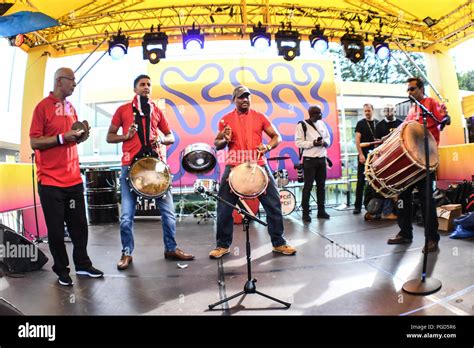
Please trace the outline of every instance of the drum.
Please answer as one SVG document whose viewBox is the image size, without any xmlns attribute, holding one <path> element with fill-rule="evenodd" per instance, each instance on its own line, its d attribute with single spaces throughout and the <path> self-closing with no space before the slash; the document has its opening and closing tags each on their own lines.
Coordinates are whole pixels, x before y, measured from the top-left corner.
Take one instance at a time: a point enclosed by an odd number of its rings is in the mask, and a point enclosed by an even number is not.
<svg viewBox="0 0 474 348">
<path fill-rule="evenodd" d="M 197 193 L 197 189 L 200 187 L 204 187 L 206 192 L 210 192 L 215 193 L 217 192 L 217 181 L 212 179 L 197 179 L 194 184 L 194 189 Z"/>
<path fill-rule="evenodd" d="M 425 177 L 424 127 L 416 121 L 410 121 L 399 126 L 382 145 L 378 147 L 368 156 L 365 167 L 365 174 L 368 182 L 376 191 L 386 198 L 391 198 L 397 196 L 407 187 L 420 180 Z M 438 151 L 436 141 L 430 132 L 428 132 L 428 146 L 430 154 L 430 159 L 429 168 L 431 172 L 437 168 L 438 164 Z"/>
<path fill-rule="evenodd" d="M 171 185 L 172 177 L 168 165 L 160 159 L 152 157 L 143 157 L 134 162 L 130 167 L 127 179 L 133 191 L 142 197 L 151 199 L 152 198 L 159 198 L 165 195 Z"/>
<path fill-rule="evenodd" d="M 185 171 L 194 174 L 201 173 L 205 173 L 211 171 L 215 166 L 217 162 L 216 153 L 215 149 L 207 144 L 203 143 L 196 143 L 187 146 L 184 150 L 181 163 Z"/>
<path fill-rule="evenodd" d="M 117 222 L 119 213 L 117 195 L 116 189 L 117 175 L 116 171 L 105 169 L 92 169 L 88 169 L 85 173 L 87 210 L 90 224 L 107 223 Z"/>
<path fill-rule="evenodd" d="M 296 206 L 296 199 L 294 194 L 290 191 L 284 189 L 279 191 L 282 211 L 282 215 L 285 216 L 290 214 L 295 210 Z"/>
<path fill-rule="evenodd" d="M 286 186 L 289 182 L 288 176 L 288 172 L 286 169 L 283 169 L 273 172 L 273 175 L 274 177 L 278 188 L 282 188 Z"/>
<path fill-rule="evenodd" d="M 264 168 L 256 164 L 252 164 L 247 162 L 236 166 L 232 169 L 229 175 L 229 184 L 232 191 L 238 196 L 242 198 L 255 198 L 262 194 L 266 189 L 268 185 L 268 176 Z"/>
</svg>

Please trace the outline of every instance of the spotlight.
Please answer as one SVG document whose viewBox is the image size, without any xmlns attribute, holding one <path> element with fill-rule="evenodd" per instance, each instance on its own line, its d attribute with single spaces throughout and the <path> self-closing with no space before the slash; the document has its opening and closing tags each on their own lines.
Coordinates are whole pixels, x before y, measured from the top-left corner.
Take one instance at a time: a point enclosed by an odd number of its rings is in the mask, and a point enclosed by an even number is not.
<svg viewBox="0 0 474 348">
<path fill-rule="evenodd" d="M 157 64 L 161 58 L 166 58 L 166 52 L 168 41 L 168 36 L 164 33 L 159 31 L 159 26 L 158 28 L 158 32 L 154 32 L 146 33 L 143 38 L 142 44 L 143 50 L 143 59 L 148 59 L 151 64 Z M 150 30 L 153 31 L 153 26 Z"/>
<path fill-rule="evenodd" d="M 258 22 L 258 25 L 253 27 L 253 33 L 250 34 L 250 38 L 251 46 L 257 48 L 258 50 L 262 50 L 270 46 L 271 44 L 271 34 L 266 32 L 268 30 L 267 29 L 264 25 L 263 27 L 261 22 Z"/>
<path fill-rule="evenodd" d="M 311 47 L 317 52 L 321 54 L 325 53 L 327 51 L 328 47 L 328 37 L 324 35 L 324 30 L 321 30 L 319 25 L 317 25 L 315 29 L 313 29 L 310 36 L 309 37 Z"/>
<path fill-rule="evenodd" d="M 385 42 L 385 38 L 384 37 L 376 36 L 378 37 L 374 37 L 373 46 L 375 51 L 375 55 L 380 59 L 384 60 L 389 58 L 390 56 L 390 51 L 388 43 Z"/>
<path fill-rule="evenodd" d="M 365 58 L 365 56 L 363 40 L 362 36 L 354 34 L 346 33 L 341 38 L 341 43 L 343 46 L 346 58 L 348 58 L 351 62 L 356 63 Z"/>
<path fill-rule="evenodd" d="M 204 47 L 204 34 L 200 34 L 200 29 L 195 29 L 195 25 L 193 22 L 192 29 L 187 30 L 187 34 L 183 34 L 183 48 L 187 50 L 188 46 L 189 44 L 193 50 L 199 48 L 199 46 L 202 50 Z"/>
<path fill-rule="evenodd" d="M 298 31 L 291 30 L 291 25 L 289 30 L 280 29 L 275 35 L 275 40 L 277 44 L 278 54 L 279 56 L 283 56 L 284 60 L 290 61 L 294 59 L 295 57 L 300 55 L 300 43 L 301 39 Z"/>
<path fill-rule="evenodd" d="M 435 20 L 428 16 L 423 19 L 423 22 L 429 27 L 431 27 L 436 24 L 436 20 Z"/>
<path fill-rule="evenodd" d="M 109 45 L 109 50 L 108 48 L 109 55 L 113 58 L 111 59 L 117 60 L 121 59 L 125 54 L 127 54 L 129 43 L 129 39 L 125 35 L 121 34 L 121 30 L 119 30 L 117 35 L 111 37 L 111 38 L 108 43 Z"/>
</svg>

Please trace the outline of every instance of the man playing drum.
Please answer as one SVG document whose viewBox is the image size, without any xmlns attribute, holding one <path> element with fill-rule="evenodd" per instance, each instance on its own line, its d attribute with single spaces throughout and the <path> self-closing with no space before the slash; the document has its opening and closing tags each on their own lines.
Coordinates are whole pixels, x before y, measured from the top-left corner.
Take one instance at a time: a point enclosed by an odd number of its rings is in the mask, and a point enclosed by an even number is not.
<svg viewBox="0 0 474 348">
<path fill-rule="evenodd" d="M 424 178 L 409 186 L 399 195 L 398 212 L 398 223 L 400 230 L 398 234 L 387 241 L 388 244 L 398 244 L 411 243 L 413 237 L 412 216 L 413 191 L 416 187 L 419 192 L 422 212 L 426 229 L 426 238 L 428 239 L 427 252 L 433 252 L 438 250 L 438 243 L 440 238 L 438 232 L 438 222 L 432 190 L 434 178 L 434 173 L 431 173 L 428 178 Z M 412 77 L 407 80 L 407 90 L 408 94 L 416 99 L 430 111 L 441 122 L 444 115 L 446 115 L 446 109 L 444 105 L 440 106 L 437 101 L 424 95 L 424 84 L 422 79 L 418 77 Z M 422 111 L 416 104 L 413 103 L 404 122 L 413 121 L 423 124 Z M 437 122 L 429 116 L 427 116 L 427 126 L 436 141 L 439 145 L 440 132 Z M 430 198 L 429 207 L 429 215 L 426 217 L 425 199 L 427 194 Z M 426 180 L 430 181 L 430 192 L 426 193 Z"/>
<path fill-rule="evenodd" d="M 264 154 L 277 146 L 281 141 L 281 137 L 265 115 L 250 108 L 250 90 L 244 86 L 237 86 L 233 92 L 233 98 L 236 108 L 221 119 L 219 123 L 219 132 L 214 141 L 217 151 L 228 146 L 229 151 L 226 160 L 226 167 L 221 179 L 218 195 L 223 199 L 235 205 L 240 197 L 249 197 L 253 194 L 259 198 L 267 214 L 268 230 L 273 247 L 273 251 L 287 255 L 296 255 L 296 249 L 288 245 L 284 237 L 284 231 L 282 213 L 279 193 L 273 177 L 270 173 Z M 233 208 L 218 201 L 217 206 L 217 221 L 216 248 L 209 253 L 210 258 L 217 259 L 229 253 L 233 235 Z M 270 138 L 269 144 L 262 145 L 262 135 L 264 131 Z M 244 192 L 237 192 L 239 188 Z M 252 182 L 256 187 L 252 188 Z"/>
<path fill-rule="evenodd" d="M 134 248 L 133 226 L 137 200 L 137 193 L 131 190 L 128 178 L 130 166 L 135 158 L 146 152 L 151 151 L 155 154 L 159 152 L 156 147 L 161 144 L 169 145 L 174 143 L 174 137 L 169 127 L 167 119 L 150 98 L 151 90 L 151 84 L 150 77 L 146 75 L 139 75 L 134 82 L 134 88 L 135 96 L 132 101 L 119 107 L 115 113 L 108 131 L 107 138 L 107 143 L 118 143 L 123 142 L 122 149 L 123 153 L 121 175 L 120 179 L 121 187 L 121 215 L 120 228 L 122 247 L 122 256 L 116 267 L 120 270 L 127 269 L 132 261 L 132 255 Z M 191 260 L 195 257 L 179 249 L 175 240 L 176 222 L 172 194 L 170 190 L 156 201 L 161 213 L 163 231 L 163 238 L 165 249 L 164 258 L 174 260 Z M 124 130 L 122 135 L 117 134 L 120 127 Z M 162 137 L 158 134 L 158 129 L 166 136 Z M 138 124 L 134 121 L 138 119 Z"/>
</svg>

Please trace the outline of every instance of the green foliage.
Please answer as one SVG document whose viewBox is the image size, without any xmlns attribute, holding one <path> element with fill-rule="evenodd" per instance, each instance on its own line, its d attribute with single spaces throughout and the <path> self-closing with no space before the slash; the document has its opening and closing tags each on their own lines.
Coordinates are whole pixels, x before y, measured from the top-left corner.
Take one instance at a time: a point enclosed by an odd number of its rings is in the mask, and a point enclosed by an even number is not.
<svg viewBox="0 0 474 348">
<path fill-rule="evenodd" d="M 459 89 L 463 90 L 474 91 L 474 71 L 466 71 L 468 72 L 461 73 L 457 73 Z"/>
<path fill-rule="evenodd" d="M 182 204 L 183 206 L 182 214 L 190 214 L 195 212 L 200 207 L 204 207 L 206 203 L 206 201 L 202 201 L 184 202 L 175 201 L 175 210 L 176 214 L 181 212 L 181 208 L 180 204 Z M 207 201 L 207 206 L 206 210 L 210 212 L 214 212 L 216 208 L 216 203 L 213 201 L 209 201 L 208 203 Z M 200 209 L 198 213 L 202 213 L 205 211 Z"/>
<path fill-rule="evenodd" d="M 373 46 L 366 46 L 365 51 L 365 59 L 353 64 L 349 59 L 345 58 L 343 50 L 341 46 L 337 46 L 330 49 L 331 54 L 338 56 L 340 64 L 341 73 L 343 81 L 365 82 L 376 83 L 405 83 L 407 78 L 409 77 L 395 60 L 391 58 L 384 61 L 375 56 Z M 408 59 L 402 51 L 392 50 L 391 53 L 413 76 L 420 76 L 419 72 Z M 410 56 L 426 75 L 426 68 L 424 62 L 424 58 L 421 54 L 408 52 Z"/>
</svg>

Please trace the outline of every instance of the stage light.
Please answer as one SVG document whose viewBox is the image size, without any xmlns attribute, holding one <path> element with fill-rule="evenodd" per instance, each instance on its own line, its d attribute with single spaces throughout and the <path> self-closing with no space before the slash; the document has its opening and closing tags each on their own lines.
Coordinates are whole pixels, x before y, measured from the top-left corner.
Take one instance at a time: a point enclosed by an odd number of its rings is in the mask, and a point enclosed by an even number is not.
<svg viewBox="0 0 474 348">
<path fill-rule="evenodd" d="M 380 59 L 384 60 L 389 58 L 390 56 L 390 51 L 388 43 L 385 42 L 385 38 L 384 37 L 376 36 L 378 37 L 374 37 L 373 46 L 375 51 L 375 55 Z"/>
<path fill-rule="evenodd" d="M 428 16 L 423 19 L 423 22 L 429 27 L 431 27 L 436 24 L 436 20 L 435 20 Z"/>
<path fill-rule="evenodd" d="M 184 49 L 188 49 L 188 47 L 193 50 L 198 49 L 203 49 L 204 47 L 204 34 L 200 34 L 200 29 L 195 29 L 195 24 L 193 23 L 192 27 L 193 28 L 188 30 L 186 34 L 183 34 L 183 47 Z"/>
<path fill-rule="evenodd" d="M 290 61 L 294 59 L 295 57 L 300 55 L 300 36 L 298 31 L 280 29 L 275 35 L 275 40 L 277 44 L 278 54 L 279 56 L 283 56 L 284 60 Z"/>
<path fill-rule="evenodd" d="M 271 46 L 271 34 L 266 32 L 268 30 L 267 29 L 264 25 L 263 27 L 261 22 L 259 22 L 258 25 L 253 27 L 253 33 L 250 34 L 250 38 L 251 46 L 254 47 L 259 50 L 263 50 L 268 47 Z"/>
<path fill-rule="evenodd" d="M 362 36 L 354 34 L 346 33 L 341 38 L 341 43 L 343 47 L 345 53 L 345 57 L 349 59 L 351 62 L 356 63 L 365 58 L 365 56 L 363 40 Z"/>
<path fill-rule="evenodd" d="M 148 59 L 151 64 L 157 64 L 162 58 L 166 58 L 166 52 L 168 41 L 168 36 L 163 32 L 159 32 L 160 28 L 158 26 L 158 32 L 153 32 L 153 26 L 150 33 L 146 33 L 143 38 L 142 44 L 143 50 L 143 59 Z"/>
<path fill-rule="evenodd" d="M 317 25 L 315 29 L 313 29 L 311 34 L 309 37 L 311 47 L 317 52 L 321 54 L 323 54 L 327 51 L 328 47 L 328 37 L 324 35 L 324 30 L 321 30 L 319 25 Z"/>
<path fill-rule="evenodd" d="M 119 30 L 117 35 L 111 37 L 111 38 L 108 43 L 109 47 L 108 51 L 110 56 L 113 58 L 111 59 L 117 60 L 121 59 L 125 54 L 127 54 L 129 43 L 129 39 L 125 35 L 121 34 L 121 30 Z"/>
</svg>

